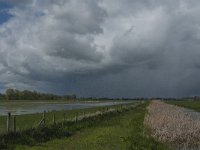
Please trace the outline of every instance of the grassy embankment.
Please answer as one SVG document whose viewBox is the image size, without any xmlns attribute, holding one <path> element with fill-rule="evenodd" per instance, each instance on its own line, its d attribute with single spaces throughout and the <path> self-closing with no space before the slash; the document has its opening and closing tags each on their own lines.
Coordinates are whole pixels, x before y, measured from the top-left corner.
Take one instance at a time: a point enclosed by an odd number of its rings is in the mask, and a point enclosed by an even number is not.
<svg viewBox="0 0 200 150">
<path fill-rule="evenodd" d="M 167 103 L 179 106 L 184 107 L 195 110 L 196 111 L 200 111 L 200 101 L 193 101 L 185 100 L 181 101 L 175 100 L 177 101 L 166 101 L 166 103 Z"/>
<path fill-rule="evenodd" d="M 136 108 L 124 109 L 120 112 L 116 111 L 81 120 L 77 123 L 74 122 L 68 123 L 61 129 L 56 131 L 62 131 L 62 134 L 65 133 L 65 137 L 63 134 L 60 138 L 54 137 L 50 140 L 41 142 L 42 141 L 34 141 L 28 143 L 24 143 L 18 142 L 15 146 L 15 143 L 12 148 L 19 149 L 25 149 L 40 150 L 48 149 L 76 150 L 120 150 L 128 149 L 137 150 L 163 150 L 167 149 L 167 147 L 157 142 L 149 136 L 149 132 L 144 128 L 143 123 L 146 112 L 146 108 L 147 103 L 138 105 Z"/>
</svg>

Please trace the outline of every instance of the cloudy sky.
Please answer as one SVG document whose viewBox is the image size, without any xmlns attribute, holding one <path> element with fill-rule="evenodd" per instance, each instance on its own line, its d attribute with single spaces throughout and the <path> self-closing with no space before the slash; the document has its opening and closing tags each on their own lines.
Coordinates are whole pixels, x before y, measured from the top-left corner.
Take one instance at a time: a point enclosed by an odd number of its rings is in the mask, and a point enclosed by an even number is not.
<svg viewBox="0 0 200 150">
<path fill-rule="evenodd" d="M 2 92 L 7 88 L 13 88 L 35 90 L 45 92 L 52 92 L 58 94 L 64 94 L 75 93 L 79 96 L 118 97 L 151 97 L 155 96 L 172 97 L 200 95 L 200 0 L 0 0 L 0 91 Z"/>
</svg>

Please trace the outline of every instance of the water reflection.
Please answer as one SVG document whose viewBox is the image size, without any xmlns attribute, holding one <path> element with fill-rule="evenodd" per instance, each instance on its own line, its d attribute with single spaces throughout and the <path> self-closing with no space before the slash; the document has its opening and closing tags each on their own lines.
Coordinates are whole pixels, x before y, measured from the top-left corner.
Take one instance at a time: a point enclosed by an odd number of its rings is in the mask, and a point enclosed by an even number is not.
<svg viewBox="0 0 200 150">
<path fill-rule="evenodd" d="M 29 114 L 40 113 L 44 111 L 50 111 L 57 110 L 55 111 L 62 110 L 66 110 L 79 109 L 95 107 L 102 106 L 109 106 L 114 105 L 128 103 L 126 102 L 100 102 L 80 103 L 73 103 L 69 104 L 65 103 L 45 102 L 18 102 L 14 103 L 10 103 L 0 104 L 0 115 L 6 115 L 8 111 L 9 112 L 10 112 L 14 115 Z"/>
</svg>

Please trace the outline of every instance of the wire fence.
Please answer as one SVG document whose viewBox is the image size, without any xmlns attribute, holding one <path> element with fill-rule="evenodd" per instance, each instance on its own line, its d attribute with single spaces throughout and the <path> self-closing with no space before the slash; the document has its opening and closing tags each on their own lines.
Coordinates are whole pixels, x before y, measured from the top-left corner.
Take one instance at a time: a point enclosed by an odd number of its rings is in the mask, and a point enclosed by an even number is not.
<svg viewBox="0 0 200 150">
<path fill-rule="evenodd" d="M 69 121 L 74 121 L 76 122 L 85 118 L 92 117 L 99 115 L 102 115 L 107 113 L 112 112 L 118 111 L 119 112 L 125 109 L 127 109 L 131 107 L 135 107 L 141 103 L 135 102 L 136 103 L 128 104 L 124 104 L 106 107 L 101 107 L 84 109 L 76 110 L 60 111 L 56 111 L 48 112 L 44 111 L 43 113 L 24 115 L 16 115 L 18 116 L 12 115 L 9 111 L 7 115 L 8 116 L 4 116 L 0 117 L 0 134 L 3 134 L 12 132 L 16 133 L 24 130 L 32 128 L 36 128 L 40 126 L 42 126 L 54 124 Z"/>
</svg>

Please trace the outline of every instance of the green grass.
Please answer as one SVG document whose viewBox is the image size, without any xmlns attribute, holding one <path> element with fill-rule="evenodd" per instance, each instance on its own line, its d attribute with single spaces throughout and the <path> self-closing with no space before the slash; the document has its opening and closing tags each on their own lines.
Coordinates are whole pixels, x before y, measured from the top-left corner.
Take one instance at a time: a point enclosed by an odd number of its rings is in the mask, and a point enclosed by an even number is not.
<svg viewBox="0 0 200 150">
<path fill-rule="evenodd" d="M 149 135 L 148 131 L 144 128 L 143 123 L 144 117 L 146 113 L 146 104 L 142 104 L 130 110 L 125 110 L 121 113 L 117 112 L 106 114 L 101 116 L 95 117 L 89 119 L 83 120 L 77 123 L 68 124 L 63 130 L 71 133 L 71 135 L 66 137 L 58 138 L 54 138 L 47 142 L 42 142 L 36 143 L 30 147 L 26 144 L 18 144 L 14 149 L 21 150 L 25 149 L 36 150 L 60 150 L 58 149 L 67 150 L 123 150 L 127 149 L 134 150 L 163 150 L 168 149 L 166 146 L 157 142 L 152 138 Z"/>
<path fill-rule="evenodd" d="M 192 109 L 196 111 L 200 111 L 200 101 L 188 101 L 190 100 L 186 101 L 188 100 L 180 101 L 176 100 L 178 101 L 166 101 L 167 103 L 179 106 L 188 108 Z"/>
</svg>

